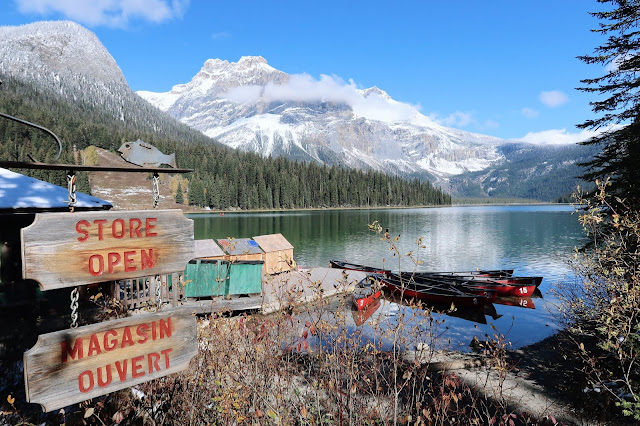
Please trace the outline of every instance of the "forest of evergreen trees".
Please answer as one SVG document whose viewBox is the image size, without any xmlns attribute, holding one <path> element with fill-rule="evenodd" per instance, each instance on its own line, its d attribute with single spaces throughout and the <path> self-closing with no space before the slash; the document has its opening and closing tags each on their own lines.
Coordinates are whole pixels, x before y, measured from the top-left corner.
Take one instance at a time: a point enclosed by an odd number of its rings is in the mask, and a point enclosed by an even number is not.
<svg viewBox="0 0 640 426">
<path fill-rule="evenodd" d="M 195 170 L 188 176 L 189 186 L 178 196 L 194 206 L 209 206 L 216 209 L 285 209 L 331 207 L 365 207 L 431 205 L 451 204 L 451 197 L 429 183 L 418 179 L 408 180 L 373 171 L 364 171 L 292 161 L 284 158 L 267 158 L 251 153 L 240 152 L 221 145 L 167 116 L 167 125 L 160 129 L 155 125 L 144 126 L 117 119 L 93 106 L 67 102 L 44 90 L 39 90 L 9 77 L 0 75 L 3 84 L 0 88 L 0 112 L 33 122 L 50 129 L 63 140 L 63 154 L 57 163 L 73 163 L 79 160 L 73 149 L 82 150 L 92 145 L 114 151 L 125 141 L 133 141 L 139 138 L 154 145 L 166 153 L 176 153 L 178 167 Z M 53 162 L 58 146 L 50 136 L 21 124 L 0 117 L 0 160 L 28 161 L 29 153 L 40 162 Z M 18 170 L 22 173 L 66 187 L 65 173 L 40 170 Z M 84 172 L 78 175 L 78 191 L 89 192 L 88 180 Z"/>
</svg>

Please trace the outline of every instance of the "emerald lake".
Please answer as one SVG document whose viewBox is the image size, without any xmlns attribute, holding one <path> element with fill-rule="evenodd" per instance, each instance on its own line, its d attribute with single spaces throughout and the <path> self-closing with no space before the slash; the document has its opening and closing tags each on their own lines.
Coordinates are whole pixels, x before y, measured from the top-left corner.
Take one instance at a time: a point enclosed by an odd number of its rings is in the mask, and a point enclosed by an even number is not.
<svg viewBox="0 0 640 426">
<path fill-rule="evenodd" d="M 514 275 L 523 276 L 543 276 L 544 280 L 539 288 L 542 298 L 534 298 L 535 309 L 524 309 L 520 306 L 494 305 L 499 318 L 487 317 L 485 323 L 446 316 L 443 336 L 453 347 L 466 347 L 472 336 L 493 335 L 492 325 L 517 348 L 543 339 L 556 330 L 552 317 L 556 305 L 548 292 L 552 283 L 573 278 L 567 264 L 574 248 L 585 243 L 585 237 L 573 208 L 565 205 L 527 205 L 523 206 L 464 206 L 406 209 L 348 210 L 327 210 L 251 213 L 199 214 L 189 215 L 194 221 L 195 239 L 241 238 L 274 233 L 282 233 L 294 247 L 294 258 L 299 266 L 328 266 L 330 258 L 395 270 L 454 271 L 477 269 L 515 269 Z M 401 256 L 394 256 L 389 244 L 367 226 L 377 220 L 383 228 L 388 228 L 392 238 L 398 236 L 396 245 Z M 386 301 L 379 315 L 393 315 L 398 308 Z M 409 251 L 421 263 L 416 266 L 408 255 Z M 417 245 L 421 236 L 423 248 Z"/>
</svg>

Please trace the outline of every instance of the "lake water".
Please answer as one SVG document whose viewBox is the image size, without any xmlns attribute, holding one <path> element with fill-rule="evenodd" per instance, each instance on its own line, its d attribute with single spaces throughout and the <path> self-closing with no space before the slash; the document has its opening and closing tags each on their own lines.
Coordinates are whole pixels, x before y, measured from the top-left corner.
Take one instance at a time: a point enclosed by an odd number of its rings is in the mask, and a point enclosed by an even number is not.
<svg viewBox="0 0 640 426">
<path fill-rule="evenodd" d="M 443 339 L 455 348 L 465 349 L 473 336 L 493 335 L 497 331 L 504 334 L 515 348 L 541 340 L 556 331 L 552 316 L 555 308 L 554 300 L 548 292 L 551 283 L 572 278 L 567 262 L 574 248 L 584 244 L 584 235 L 572 207 L 560 205 L 529 206 L 472 206 L 406 209 L 304 211 L 269 213 L 227 213 L 223 216 L 200 214 L 190 216 L 194 221 L 196 239 L 236 237 L 241 238 L 280 232 L 293 244 L 295 261 L 302 266 L 328 266 L 330 258 L 391 269 L 445 271 L 455 271 L 477 269 L 514 269 L 517 276 L 544 276 L 543 281 L 539 288 L 542 298 L 531 299 L 536 309 L 494 304 L 499 318 L 488 316 L 476 321 L 443 315 L 444 323 L 440 326 Z M 399 236 L 396 244 L 401 257 L 394 256 L 389 244 L 367 226 L 376 221 L 389 230 L 391 237 Z M 375 316 L 392 317 L 398 315 L 399 305 L 385 301 Z M 422 248 L 417 245 L 418 237 L 422 237 Z M 422 262 L 416 266 L 411 258 Z"/>
</svg>

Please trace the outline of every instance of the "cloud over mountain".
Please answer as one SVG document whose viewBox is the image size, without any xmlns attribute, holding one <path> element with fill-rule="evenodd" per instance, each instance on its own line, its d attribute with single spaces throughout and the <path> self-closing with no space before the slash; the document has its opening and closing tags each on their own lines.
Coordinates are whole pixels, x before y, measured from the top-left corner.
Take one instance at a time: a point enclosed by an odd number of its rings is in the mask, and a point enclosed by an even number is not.
<svg viewBox="0 0 640 426">
<path fill-rule="evenodd" d="M 60 14 L 64 18 L 80 22 L 92 26 L 125 27 L 130 20 L 140 19 L 156 23 L 165 21 L 181 16 L 191 0 L 106 0 L 98 1 L 76 0 L 16 0 L 20 13 L 32 13 L 44 16 L 55 14 Z"/>
</svg>

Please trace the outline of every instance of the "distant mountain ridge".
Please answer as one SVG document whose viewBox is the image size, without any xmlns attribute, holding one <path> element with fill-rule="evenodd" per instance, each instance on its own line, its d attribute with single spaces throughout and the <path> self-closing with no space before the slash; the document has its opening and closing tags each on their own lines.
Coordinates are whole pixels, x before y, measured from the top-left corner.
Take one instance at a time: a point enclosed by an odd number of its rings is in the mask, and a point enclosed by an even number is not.
<svg viewBox="0 0 640 426">
<path fill-rule="evenodd" d="M 495 146 L 502 140 L 488 136 L 474 134 L 441 126 L 419 113 L 414 107 L 394 101 L 387 93 L 376 87 L 360 90 L 351 85 L 337 86 L 331 77 L 316 82 L 305 76 L 291 76 L 270 66 L 263 57 L 245 56 L 235 63 L 210 58 L 190 82 L 174 86 L 169 93 L 138 92 L 138 94 L 162 110 L 229 146 L 266 155 L 284 155 L 301 160 L 380 170 L 405 175 L 428 173 L 438 177 L 468 171 L 482 170 L 501 157 Z"/>
<path fill-rule="evenodd" d="M 488 196 L 500 194 L 531 198 L 531 194 L 544 194 L 544 200 L 551 200 L 572 190 L 582 170 L 575 163 L 588 159 L 593 151 L 585 147 L 535 146 L 468 132 L 439 125 L 411 106 L 394 100 L 380 88 L 357 89 L 351 84 L 339 84 L 332 78 L 324 76 L 317 81 L 308 76 L 290 75 L 271 67 L 263 57 L 246 56 L 234 63 L 217 59 L 209 59 L 189 83 L 176 85 L 167 93 L 137 92 L 146 100 L 187 124 L 231 147 L 264 155 L 284 156 L 299 160 L 382 171 L 407 177 L 427 177 L 458 196 Z M 562 177 L 564 185 L 553 185 L 554 190 L 538 191 L 529 186 L 540 181 L 537 176 L 521 174 L 511 170 L 513 163 L 524 152 L 528 152 L 527 160 L 537 164 L 536 154 L 545 158 L 546 166 L 535 170 L 553 181 Z M 557 163 L 549 159 L 552 152 L 558 152 L 563 159 Z M 507 176 L 513 180 L 507 189 L 503 183 Z"/>
<path fill-rule="evenodd" d="M 494 196 L 507 192 L 512 196 L 531 197 L 542 178 L 555 183 L 541 199 L 551 200 L 572 190 L 581 171 L 575 164 L 593 155 L 584 147 L 541 147 L 512 143 L 496 138 L 444 127 L 427 118 L 412 106 L 395 101 L 384 91 L 376 87 L 362 90 L 326 76 L 317 81 L 308 76 L 291 75 L 273 68 L 261 57 L 243 57 L 237 63 L 216 59 L 207 60 L 201 70 L 190 82 L 174 86 L 168 93 L 139 92 L 140 97 L 130 89 L 117 63 L 92 32 L 74 22 L 56 21 L 35 23 L 16 27 L 0 27 L 0 75 L 10 76 L 41 90 L 55 94 L 106 118 L 114 117 L 128 129 L 158 132 L 175 140 L 198 141 L 215 144 L 214 138 L 228 146 L 261 154 L 361 169 L 372 169 L 399 176 L 426 178 L 455 195 Z"/>
</svg>

